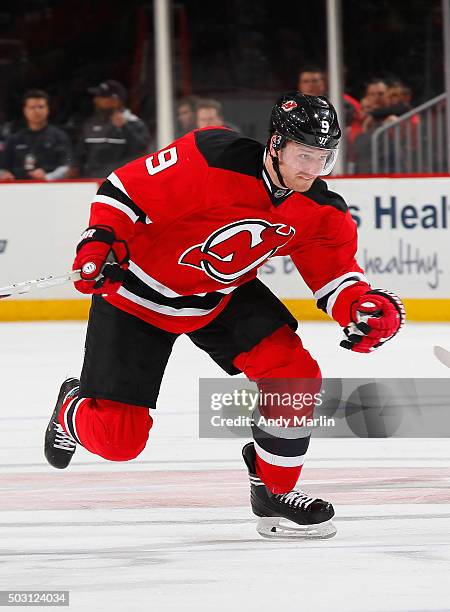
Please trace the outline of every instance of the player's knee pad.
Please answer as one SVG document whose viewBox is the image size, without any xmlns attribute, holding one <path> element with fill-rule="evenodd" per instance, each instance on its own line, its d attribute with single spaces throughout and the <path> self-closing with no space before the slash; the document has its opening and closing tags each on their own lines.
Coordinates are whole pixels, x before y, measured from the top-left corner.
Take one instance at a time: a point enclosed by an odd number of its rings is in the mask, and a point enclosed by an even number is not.
<svg viewBox="0 0 450 612">
<path fill-rule="evenodd" d="M 242 353 L 235 358 L 234 365 L 244 372 L 249 379 L 254 380 L 266 378 L 298 378 L 321 379 L 321 373 L 318 364 L 303 346 L 299 337 L 289 326 L 285 325 L 277 330 L 269 336 L 265 338 L 248 352 Z"/>
<path fill-rule="evenodd" d="M 280 417 L 289 420 L 289 426 L 296 426 L 301 420 L 300 416 L 309 420 L 313 415 L 317 394 L 320 390 L 321 382 L 321 373 L 317 363 L 303 346 L 300 339 L 288 326 L 284 326 L 266 338 L 247 353 L 242 353 L 234 362 L 246 375 L 250 379 L 256 382 L 260 391 L 259 413 L 265 418 L 276 419 Z"/>
<path fill-rule="evenodd" d="M 106 459 L 117 461 L 125 461 L 133 459 L 139 455 L 145 447 L 153 421 L 147 408 L 100 399 L 90 401 L 90 410 L 88 414 L 83 415 L 84 427 L 80 421 L 77 426 L 82 443 L 86 448 Z"/>
</svg>

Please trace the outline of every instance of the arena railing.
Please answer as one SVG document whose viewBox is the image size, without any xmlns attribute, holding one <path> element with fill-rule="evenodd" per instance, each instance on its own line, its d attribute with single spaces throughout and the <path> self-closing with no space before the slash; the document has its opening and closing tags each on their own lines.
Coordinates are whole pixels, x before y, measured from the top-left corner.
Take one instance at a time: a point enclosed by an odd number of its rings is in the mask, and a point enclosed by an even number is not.
<svg viewBox="0 0 450 612">
<path fill-rule="evenodd" d="M 443 93 L 418 106 L 410 111 L 376 129 L 371 137 L 371 165 L 373 174 L 396 173 L 440 173 L 450 171 L 447 150 L 447 131 L 446 127 L 447 115 L 447 95 Z"/>
</svg>

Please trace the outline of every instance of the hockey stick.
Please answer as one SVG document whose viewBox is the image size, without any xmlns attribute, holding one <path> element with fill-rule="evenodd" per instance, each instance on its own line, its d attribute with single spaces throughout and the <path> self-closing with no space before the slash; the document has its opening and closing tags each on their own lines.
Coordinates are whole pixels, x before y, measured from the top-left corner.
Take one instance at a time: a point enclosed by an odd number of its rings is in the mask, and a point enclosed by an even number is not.
<svg viewBox="0 0 450 612">
<path fill-rule="evenodd" d="M 438 346 L 434 346 L 433 350 L 434 354 L 439 361 L 444 365 L 449 368 L 450 368 L 450 351 L 447 350 L 442 347 Z"/>
<path fill-rule="evenodd" d="M 80 270 L 76 270 L 60 276 L 49 276 L 22 282 L 0 288 L 0 299 L 9 297 L 15 295 L 25 294 L 34 289 L 44 289 L 50 287 L 64 284 L 70 282 L 80 280 Z"/>
</svg>

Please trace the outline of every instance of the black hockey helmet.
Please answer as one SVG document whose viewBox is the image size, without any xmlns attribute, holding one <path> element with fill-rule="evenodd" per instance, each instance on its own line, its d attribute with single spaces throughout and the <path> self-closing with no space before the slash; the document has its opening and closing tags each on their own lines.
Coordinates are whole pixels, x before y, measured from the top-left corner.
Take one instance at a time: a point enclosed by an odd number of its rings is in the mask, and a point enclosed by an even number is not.
<svg viewBox="0 0 450 612">
<path fill-rule="evenodd" d="M 314 96 L 303 94 L 297 91 L 284 93 L 277 101 L 272 110 L 270 128 L 271 134 L 276 133 L 287 139 L 318 148 L 337 149 L 341 133 L 335 108 L 325 96 Z"/>
<path fill-rule="evenodd" d="M 333 168 L 337 157 L 339 140 L 341 136 L 341 132 L 335 108 L 325 96 L 314 96 L 303 94 L 297 91 L 293 91 L 282 94 L 272 109 L 270 124 L 270 136 L 277 135 L 277 139 L 271 139 L 275 151 L 279 151 L 289 140 L 311 147 L 329 151 L 329 155 L 321 173 L 323 175 L 329 174 Z M 272 157 L 275 169 L 280 177 L 277 158 Z"/>
</svg>

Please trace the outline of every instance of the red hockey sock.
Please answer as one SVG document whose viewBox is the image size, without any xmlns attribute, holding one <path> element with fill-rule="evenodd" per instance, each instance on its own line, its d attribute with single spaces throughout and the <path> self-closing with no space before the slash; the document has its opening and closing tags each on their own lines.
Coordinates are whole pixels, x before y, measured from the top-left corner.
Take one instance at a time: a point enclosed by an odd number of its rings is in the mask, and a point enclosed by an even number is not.
<svg viewBox="0 0 450 612">
<path fill-rule="evenodd" d="M 260 392 L 260 405 L 253 414 L 254 422 L 252 429 L 255 445 L 257 474 L 269 489 L 274 493 L 283 493 L 292 490 L 300 476 L 311 433 L 310 428 L 306 426 L 298 426 L 299 417 L 312 418 L 315 403 L 314 394 L 320 390 L 321 382 L 321 374 L 317 363 L 303 346 L 300 339 L 288 326 L 284 326 L 273 333 L 248 352 L 240 354 L 233 362 L 251 380 L 257 382 Z M 288 402 L 280 401 L 268 405 L 263 403 L 264 396 L 269 397 L 288 398 Z M 280 416 L 282 424 L 266 426 L 264 419 L 276 420 Z M 306 394 L 311 400 L 308 404 L 304 401 Z M 303 399 L 297 403 L 299 397 Z"/>
<path fill-rule="evenodd" d="M 63 406 L 59 417 L 59 421 L 63 428 L 68 433 L 79 443 L 91 452 L 111 461 L 125 461 L 137 457 L 145 447 L 153 421 L 147 408 L 135 406 L 107 400 L 99 400 L 87 398 L 72 397 Z"/>
<path fill-rule="evenodd" d="M 267 463 L 259 456 L 257 446 L 256 449 L 256 472 L 258 476 L 274 494 L 289 492 L 294 488 L 300 476 L 303 465 L 299 465 L 293 467 L 279 466 Z"/>
</svg>

